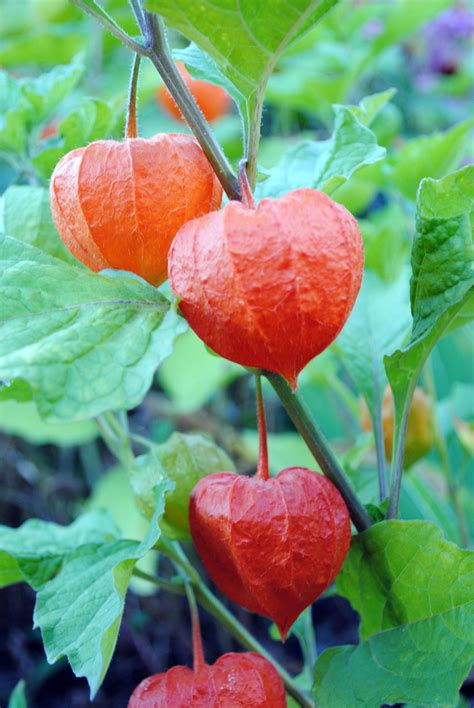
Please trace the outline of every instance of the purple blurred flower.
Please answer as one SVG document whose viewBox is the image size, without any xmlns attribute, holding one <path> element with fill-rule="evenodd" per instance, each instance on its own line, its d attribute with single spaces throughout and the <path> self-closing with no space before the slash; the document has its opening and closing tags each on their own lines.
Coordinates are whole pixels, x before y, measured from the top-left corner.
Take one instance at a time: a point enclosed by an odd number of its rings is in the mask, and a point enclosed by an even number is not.
<svg viewBox="0 0 474 708">
<path fill-rule="evenodd" d="M 442 13 L 425 28 L 425 34 L 428 50 L 428 61 L 430 69 L 437 73 L 455 73 L 462 58 L 464 40 L 474 34 L 474 12 L 462 6 L 456 6 Z"/>
</svg>

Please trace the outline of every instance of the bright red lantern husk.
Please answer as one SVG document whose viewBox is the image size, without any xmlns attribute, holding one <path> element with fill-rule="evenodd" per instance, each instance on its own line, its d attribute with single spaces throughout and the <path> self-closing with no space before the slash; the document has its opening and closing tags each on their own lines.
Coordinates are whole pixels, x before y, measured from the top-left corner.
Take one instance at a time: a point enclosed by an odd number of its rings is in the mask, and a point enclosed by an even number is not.
<svg viewBox="0 0 474 708">
<path fill-rule="evenodd" d="M 277 671 L 268 660 L 254 652 L 240 653 L 229 653 L 222 656 L 212 665 L 207 665 L 204 661 L 197 611 L 193 608 L 193 633 L 194 665 L 192 670 L 184 666 L 176 666 L 164 673 L 151 676 L 142 681 L 134 691 L 129 701 L 128 708 L 286 708 L 286 697 L 284 685 Z"/>
<path fill-rule="evenodd" d="M 189 517 L 192 536 L 197 550 L 211 578 L 229 598 L 249 610 L 271 618 L 277 624 L 283 641 L 291 626 L 303 610 L 314 602 L 338 575 L 349 549 L 351 537 L 350 517 L 346 504 L 335 486 L 326 478 L 305 468 L 295 467 L 285 469 L 273 478 L 269 477 L 265 419 L 260 380 L 257 376 L 257 391 L 259 442 L 259 461 L 256 477 L 250 478 L 230 472 L 215 473 L 201 479 L 191 494 Z"/>
<path fill-rule="evenodd" d="M 186 222 L 219 208 L 222 198 L 222 189 L 206 157 L 195 139 L 181 134 L 158 134 L 150 139 L 131 137 L 122 142 L 110 140 L 98 141 L 68 153 L 58 163 L 51 178 L 50 197 L 53 219 L 61 237 L 74 256 L 94 271 L 110 268 L 132 271 L 157 287 L 167 278 L 167 258 L 170 245 L 176 233 Z"/>
<path fill-rule="evenodd" d="M 211 474 L 200 481 L 192 493 L 190 507 L 190 526 L 196 548 L 209 574 L 218 587 L 232 600 L 249 610 L 271 618 L 277 625 L 283 640 L 293 623 L 304 609 L 315 601 L 338 575 L 349 548 L 351 535 L 349 514 L 343 499 L 332 483 L 324 477 L 307 469 L 294 467 L 283 470 L 276 477 L 268 479 L 250 478 L 229 472 Z"/>
<path fill-rule="evenodd" d="M 169 253 L 169 275 L 172 289 L 181 300 L 180 308 L 191 327 L 210 348 L 222 356 L 243 365 L 281 373 L 295 388 L 298 374 L 308 362 L 325 349 L 335 339 L 349 316 L 360 288 L 363 269 L 363 246 L 357 222 L 347 210 L 322 193 L 311 189 L 299 189 L 277 199 L 263 199 L 256 207 L 231 200 L 223 209 L 188 223 L 178 232 Z"/>
</svg>

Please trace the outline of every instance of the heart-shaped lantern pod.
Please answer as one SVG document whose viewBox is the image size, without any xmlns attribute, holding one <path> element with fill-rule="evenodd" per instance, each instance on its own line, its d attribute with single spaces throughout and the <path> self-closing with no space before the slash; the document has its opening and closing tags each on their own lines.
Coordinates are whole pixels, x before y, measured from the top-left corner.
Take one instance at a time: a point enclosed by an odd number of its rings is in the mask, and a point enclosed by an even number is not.
<svg viewBox="0 0 474 708">
<path fill-rule="evenodd" d="M 207 665 L 204 661 L 198 623 L 196 614 L 193 623 L 194 665 L 192 670 L 184 666 L 176 666 L 164 673 L 151 676 L 145 679 L 137 686 L 130 699 L 128 708 L 286 708 L 286 697 L 284 685 L 277 671 L 268 660 L 254 652 L 240 653 L 229 653 L 222 656 L 212 665 Z"/>
<path fill-rule="evenodd" d="M 175 234 L 186 222 L 219 208 L 222 198 L 222 189 L 209 163 L 195 138 L 182 134 L 158 134 L 149 139 L 127 137 L 125 141 L 101 140 L 67 153 L 58 163 L 52 175 L 50 186 L 50 201 L 54 223 L 63 241 L 74 256 L 93 271 L 111 268 L 131 271 L 157 287 L 166 280 L 168 251 Z"/>
<path fill-rule="evenodd" d="M 314 602 L 336 577 L 341 568 L 350 546 L 351 532 L 349 512 L 341 494 L 328 479 L 308 469 L 297 467 L 284 469 L 273 478 L 269 477 L 263 409 L 259 393 L 260 458 L 256 476 L 251 478 L 229 472 L 215 473 L 203 478 L 193 490 L 190 502 L 190 528 L 195 546 L 209 574 L 218 587 L 232 600 L 249 610 L 271 618 L 277 624 L 283 641 L 291 626 L 303 610 Z"/>
<path fill-rule="evenodd" d="M 295 388 L 298 374 L 307 363 L 331 344 L 346 322 L 359 292 L 363 269 L 363 245 L 357 221 L 344 207 L 334 202 L 325 194 L 312 189 L 299 189 L 277 199 L 263 199 L 256 207 L 248 191 L 243 203 L 231 201 L 221 210 L 189 222 L 180 229 L 170 249 L 168 270 L 172 289 L 180 299 L 180 309 L 192 328 L 209 347 L 223 357 L 243 365 L 279 373 Z"/>
</svg>

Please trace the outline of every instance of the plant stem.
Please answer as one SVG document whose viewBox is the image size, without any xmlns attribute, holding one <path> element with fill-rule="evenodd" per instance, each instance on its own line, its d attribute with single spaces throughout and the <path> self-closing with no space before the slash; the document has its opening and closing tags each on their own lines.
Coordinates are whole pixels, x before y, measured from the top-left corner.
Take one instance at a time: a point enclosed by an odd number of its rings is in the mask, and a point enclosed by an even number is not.
<svg viewBox="0 0 474 708">
<path fill-rule="evenodd" d="M 249 182 L 252 189 L 256 188 L 255 187 L 257 171 L 257 160 L 261 129 L 261 125 L 263 106 L 263 95 L 261 96 L 257 96 L 252 114 L 252 119 L 249 134 L 249 139 L 247 151 L 247 173 Z"/>
<path fill-rule="evenodd" d="M 376 448 L 377 469 L 379 488 L 379 500 L 381 504 L 386 497 L 387 493 L 386 462 L 385 459 L 385 451 L 382 416 L 382 393 L 380 390 L 380 383 L 378 373 L 378 368 L 375 353 L 372 349 L 372 363 L 374 390 L 374 432 Z"/>
<path fill-rule="evenodd" d="M 162 539 L 161 550 L 176 562 L 187 575 L 193 586 L 199 604 L 209 612 L 244 648 L 258 653 L 268 660 L 276 669 L 280 675 L 286 687 L 288 693 L 304 708 L 314 708 L 313 702 L 302 692 L 288 673 L 267 651 L 245 628 L 206 586 L 178 543 L 170 543 Z"/>
<path fill-rule="evenodd" d="M 392 478 L 389 503 L 386 518 L 391 519 L 397 518 L 398 513 L 401 484 L 404 465 L 404 459 L 406 439 L 406 433 L 410 408 L 416 382 L 416 378 L 414 376 L 408 391 L 401 417 L 399 427 L 396 423 L 394 431 L 394 440 L 396 440 L 396 446 L 393 452 L 392 459 L 392 463 L 391 478 Z"/>
<path fill-rule="evenodd" d="M 96 3 L 92 6 L 80 0 L 71 0 L 72 3 L 95 19 L 114 36 L 121 42 L 134 52 L 144 55 L 147 55 L 148 53 L 145 47 L 137 42 L 122 30 L 108 14 L 100 7 Z"/>
<path fill-rule="evenodd" d="M 255 201 L 249 182 L 248 175 L 246 169 L 247 161 L 244 157 L 239 163 L 238 170 L 238 181 L 242 204 L 243 203 L 246 207 L 254 209 L 256 205 Z"/>
<path fill-rule="evenodd" d="M 467 524 L 464 512 L 459 495 L 459 487 L 455 480 L 450 462 L 446 441 L 444 436 L 441 431 L 434 403 L 437 399 L 436 385 L 431 360 L 428 361 L 425 367 L 424 377 L 429 396 L 433 404 L 433 420 L 435 436 L 435 445 L 439 459 L 445 478 L 449 496 L 456 518 L 459 534 L 461 546 L 467 548 L 469 544 L 469 536 Z"/>
<path fill-rule="evenodd" d="M 137 112 L 136 108 L 137 100 L 137 89 L 141 58 L 139 54 L 135 54 L 134 56 L 131 73 L 128 99 L 125 132 L 125 137 L 130 139 L 137 137 Z"/>
<path fill-rule="evenodd" d="M 205 663 L 203 648 L 200 629 L 199 614 L 196 599 L 193 588 L 189 580 L 185 579 L 185 590 L 191 617 L 193 648 L 193 664 L 194 670 L 199 670 Z"/>
<path fill-rule="evenodd" d="M 269 474 L 267 435 L 264 405 L 262 392 L 261 375 L 257 374 L 255 378 L 256 382 L 257 417 L 258 421 L 259 452 L 256 477 L 262 480 L 269 480 Z"/>
<path fill-rule="evenodd" d="M 295 393 L 283 377 L 273 372 L 265 371 L 263 372 L 275 390 L 297 430 L 301 435 L 324 473 L 340 492 L 349 510 L 351 518 L 356 528 L 360 531 L 368 529 L 372 524 L 371 520 L 348 481 L 339 463 L 324 436 L 313 419 L 306 405 L 299 394 Z"/>
<path fill-rule="evenodd" d="M 157 576 L 153 576 L 135 567 L 133 570 L 132 575 L 139 578 L 147 581 L 168 592 L 181 595 L 185 594 L 185 590 L 184 586 L 179 586 Z"/>
<path fill-rule="evenodd" d="M 240 201 L 240 193 L 236 177 L 220 146 L 214 137 L 208 124 L 176 67 L 169 50 L 162 22 L 157 16 L 146 12 L 145 18 L 151 43 L 148 55 L 172 95 L 182 114 L 201 146 L 229 198 Z"/>
</svg>

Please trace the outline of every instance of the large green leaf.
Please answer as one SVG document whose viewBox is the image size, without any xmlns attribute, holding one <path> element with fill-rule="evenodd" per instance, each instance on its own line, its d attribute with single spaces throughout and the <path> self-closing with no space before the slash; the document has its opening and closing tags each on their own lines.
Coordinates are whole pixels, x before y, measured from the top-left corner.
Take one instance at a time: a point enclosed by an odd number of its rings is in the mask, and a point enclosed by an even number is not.
<svg viewBox="0 0 474 708">
<path fill-rule="evenodd" d="M 125 597 L 134 566 L 153 548 L 160 536 L 159 520 L 164 510 L 165 494 L 173 487 L 168 482 L 155 487 L 155 512 L 143 542 L 122 539 L 103 543 L 91 543 L 78 547 L 76 551 L 66 557 L 59 573 L 38 592 L 34 614 L 35 626 L 40 628 L 48 662 L 54 663 L 66 655 L 76 676 L 88 678 L 92 698 L 100 686 L 111 660 L 117 639 L 124 607 Z"/>
<path fill-rule="evenodd" d="M 145 7 L 163 16 L 169 26 L 179 30 L 209 55 L 235 87 L 237 92 L 247 100 L 246 112 L 243 116 L 247 136 L 257 108 L 261 103 L 265 86 L 278 58 L 289 44 L 300 36 L 319 20 L 328 10 L 336 4 L 337 0 L 298 0 L 290 4 L 284 0 L 275 0 L 271 3 L 231 0 L 147 0 Z"/>
<path fill-rule="evenodd" d="M 463 157 L 465 157 L 472 134 L 474 119 L 468 119 L 445 132 L 415 138 L 409 141 L 402 147 L 391 161 L 392 167 L 391 178 L 396 187 L 409 199 L 415 200 L 418 188 L 422 179 L 426 177 L 440 178 L 458 167 Z"/>
<path fill-rule="evenodd" d="M 413 318 L 413 330 L 408 344 L 385 359 L 385 366 L 394 394 L 397 421 L 400 422 L 404 410 L 408 408 L 412 392 L 425 361 L 434 345 L 445 332 L 469 299 L 470 291 L 474 284 L 471 216 L 474 202 L 474 167 L 467 167 L 438 181 L 427 179 L 422 182 L 417 199 L 417 228 L 412 253 L 411 306 Z"/>
<path fill-rule="evenodd" d="M 385 149 L 378 145 L 375 136 L 370 129 L 361 123 L 351 108 L 344 106 L 334 105 L 335 121 L 333 133 L 328 140 L 318 142 L 307 140 L 298 144 L 287 152 L 277 166 L 272 170 L 269 178 L 257 185 L 256 193 L 258 197 L 278 197 L 294 189 L 309 187 L 331 194 L 340 186 L 349 179 L 352 174 L 365 165 L 372 164 L 382 159 L 385 155 Z"/>
<path fill-rule="evenodd" d="M 35 519 L 26 521 L 23 525 L 15 529 L 0 525 L 0 588 L 15 583 L 25 581 L 35 588 L 41 587 L 58 571 L 65 557 L 80 546 L 86 544 L 98 544 L 119 537 L 119 532 L 110 515 L 100 511 L 95 511 L 83 515 L 68 527 Z"/>
<path fill-rule="evenodd" d="M 53 420 L 75 420 L 89 418 L 106 410 L 132 408 L 142 400 L 150 385 L 156 368 L 170 352 L 174 338 L 184 327 L 183 321 L 169 307 L 169 303 L 157 290 L 134 275 L 110 271 L 99 275 L 82 268 L 67 264 L 15 239 L 1 236 L 0 313 L 0 379 L 6 381 L 19 378 L 29 383 L 41 417 Z"/>
<path fill-rule="evenodd" d="M 0 216 L 0 231 L 19 240 L 32 245 L 51 255 L 70 263 L 78 263 L 64 245 L 55 227 L 52 219 L 48 191 L 42 187 L 24 186 L 11 186 L 4 194 L 2 198 L 2 208 Z"/>
<path fill-rule="evenodd" d="M 25 684 L 24 680 L 20 680 L 11 694 L 9 698 L 8 708 L 27 708 L 27 703 L 25 693 Z"/>
<path fill-rule="evenodd" d="M 438 528 L 431 523 L 390 521 L 376 524 L 369 530 L 353 538 L 350 552 L 337 581 L 337 588 L 361 615 L 361 643 L 358 647 L 344 646 L 325 651 L 317 661 L 315 675 L 314 696 L 320 708 L 344 708 L 348 705 L 375 708 L 385 703 L 409 702 L 424 705 L 444 707 L 455 706 L 460 685 L 469 671 L 474 655 L 474 553 L 462 550 L 443 539 Z"/>
</svg>

